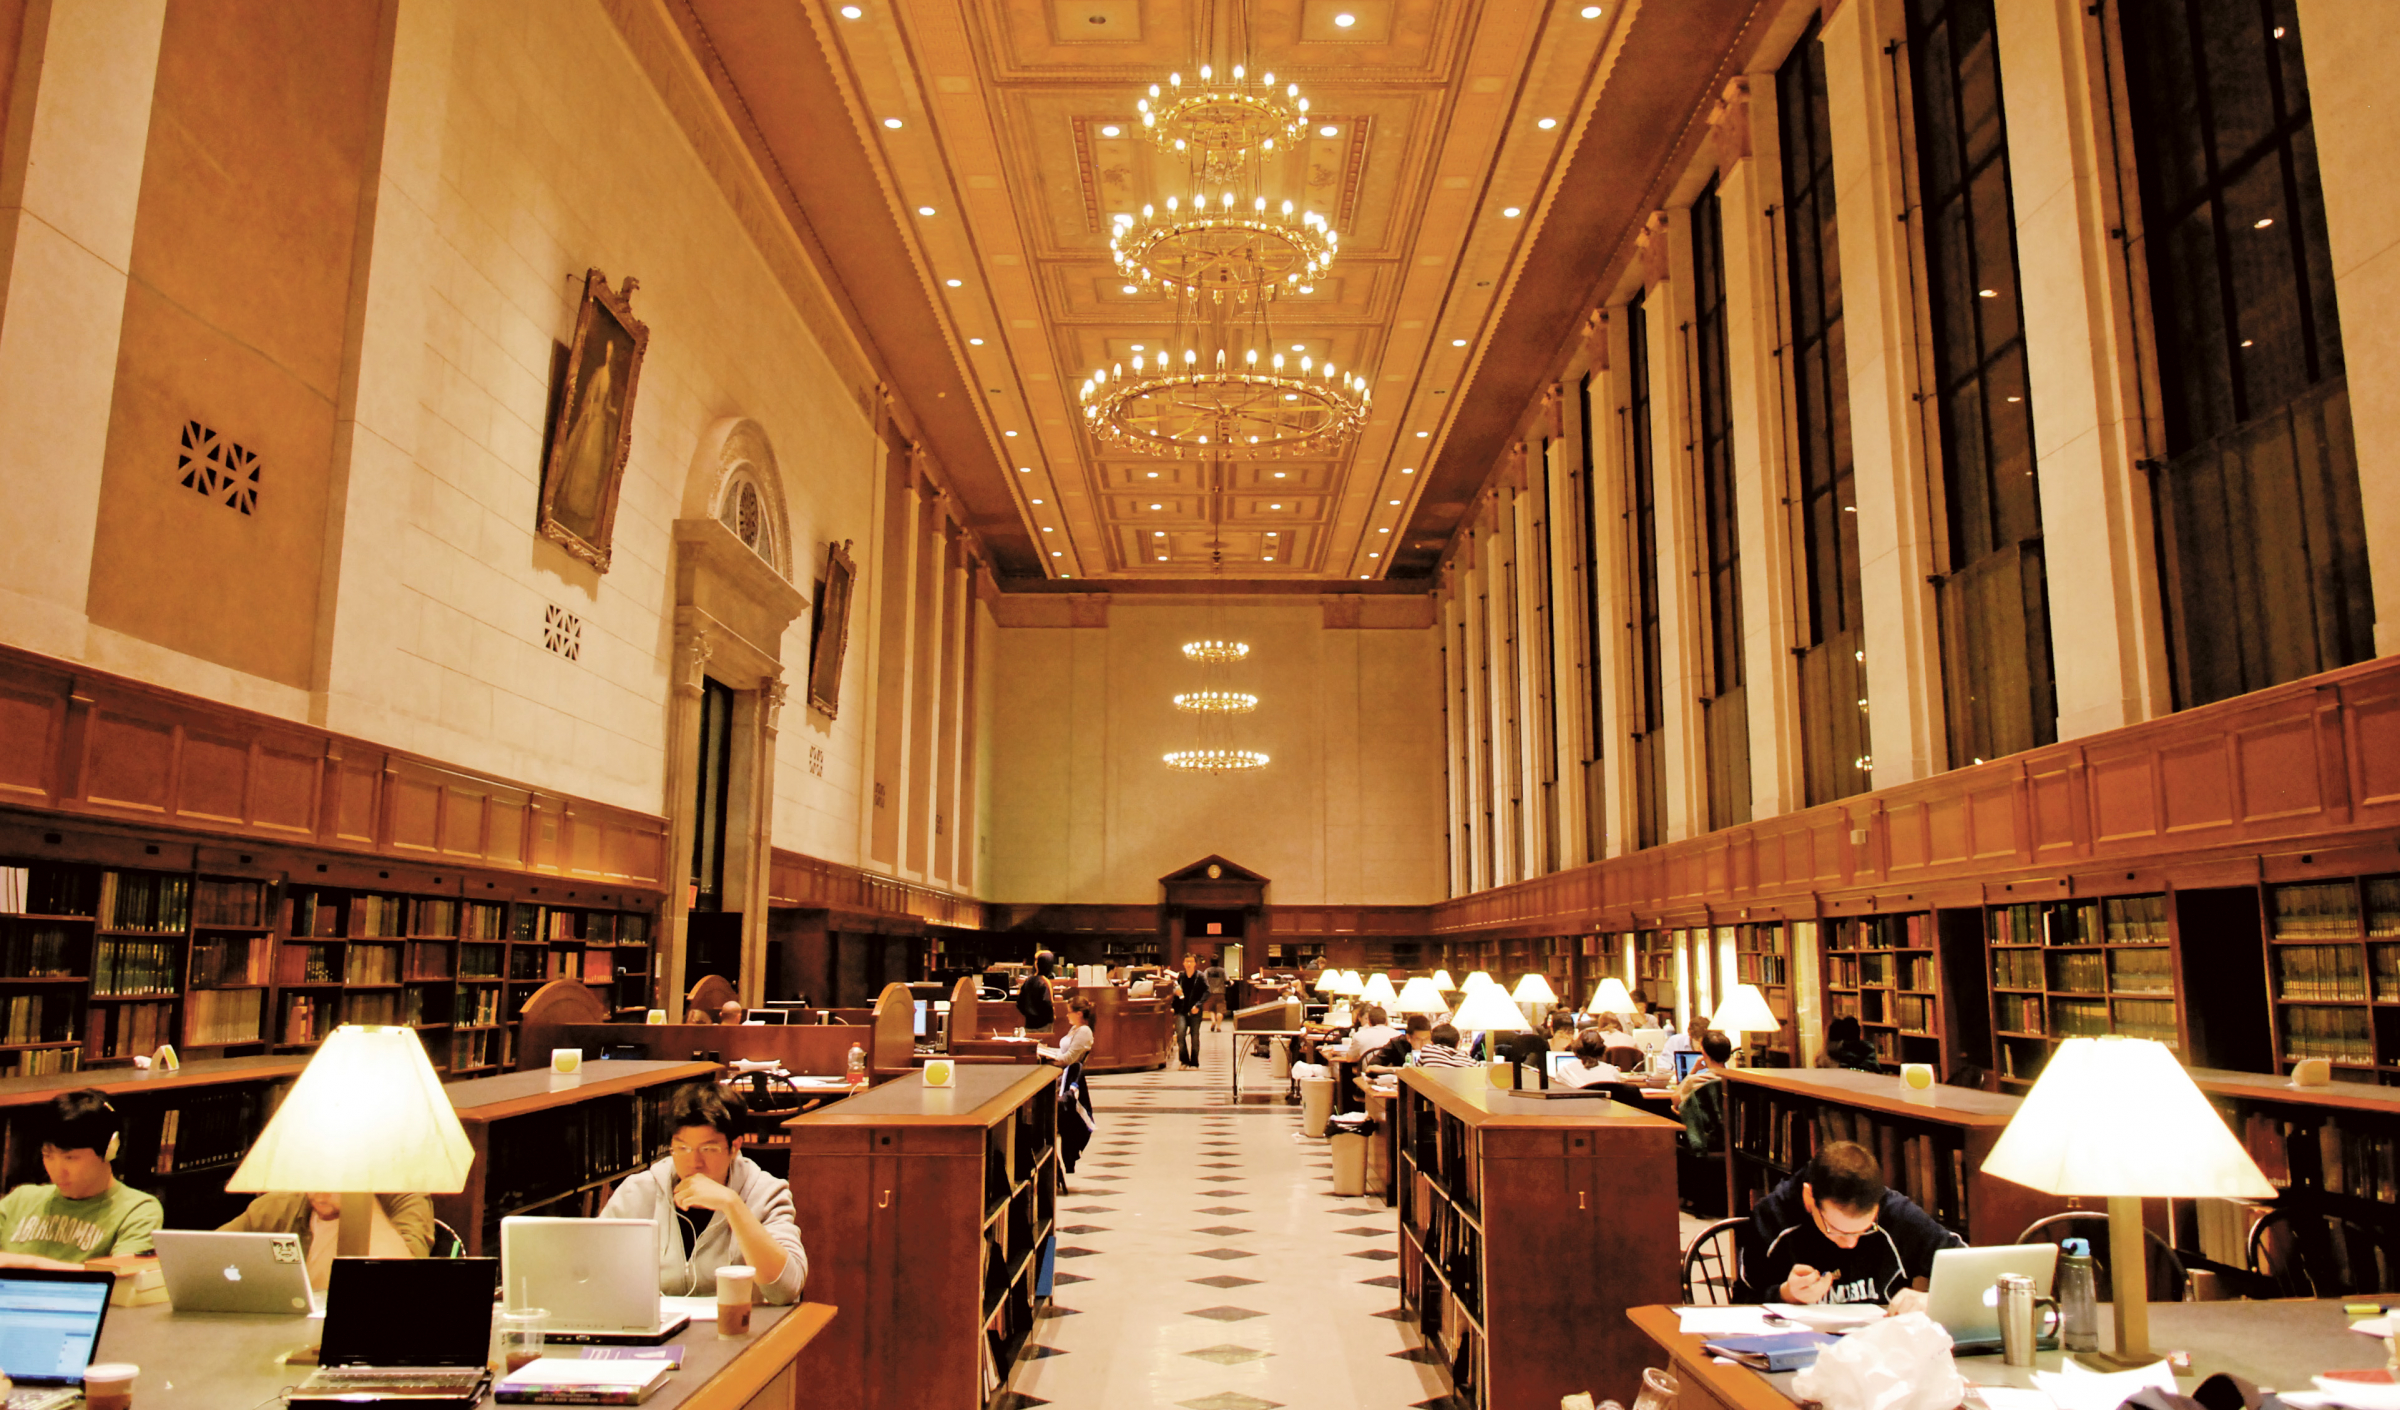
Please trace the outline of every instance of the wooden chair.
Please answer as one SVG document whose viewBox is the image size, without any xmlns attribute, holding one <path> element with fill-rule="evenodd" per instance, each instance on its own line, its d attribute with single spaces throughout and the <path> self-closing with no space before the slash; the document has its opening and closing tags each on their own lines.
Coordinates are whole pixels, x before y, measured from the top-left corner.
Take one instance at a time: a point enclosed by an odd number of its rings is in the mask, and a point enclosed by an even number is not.
<svg viewBox="0 0 2400 1410">
<path fill-rule="evenodd" d="M 1603 1060 L 1625 1072 L 1637 1072 L 1645 1063 L 1645 1056 L 1639 1048 L 1628 1045 L 1616 1045 L 1606 1048 Z"/>
<path fill-rule="evenodd" d="M 2246 1242 L 2248 1270 L 2274 1282 L 2277 1296 L 2323 1298 L 2381 1291 L 2394 1287 L 2394 1273 L 2400 1273 L 2400 1254 L 2392 1234 L 2341 1217 L 2281 1207 L 2266 1210 L 2254 1221 Z"/>
<path fill-rule="evenodd" d="M 1725 1176 L 1724 1081 L 1704 1084 L 1685 1098 L 1682 1114 L 1685 1132 L 1676 1143 L 1679 1199 L 1683 1207 L 1699 1218 L 1721 1218 L 1729 1215 Z M 1693 1138 L 1705 1131 L 1707 1138 L 1705 1149 L 1696 1145 Z"/>
<path fill-rule="evenodd" d="M 2061 1243 L 2070 1237 L 2087 1240 L 2094 1260 L 2095 1298 L 2103 1302 L 2110 1300 L 2112 1286 L 2109 1265 L 2109 1217 L 2104 1211 L 2067 1211 L 2042 1217 L 2026 1228 L 2015 1242 L 2021 1245 L 2040 1242 Z M 2189 1299 L 2189 1274 L 2182 1260 L 2157 1233 L 2144 1229 L 2148 1249 L 2147 1294 L 2151 1302 L 2185 1301 Z"/>
<path fill-rule="evenodd" d="M 1726 1218 L 1709 1225 L 1697 1236 L 1686 1253 L 1683 1266 L 1683 1301 L 1693 1305 L 1731 1305 L 1738 1300 L 1739 1269 L 1737 1239 L 1738 1233 L 1749 1221 L 1741 1218 Z"/>
</svg>

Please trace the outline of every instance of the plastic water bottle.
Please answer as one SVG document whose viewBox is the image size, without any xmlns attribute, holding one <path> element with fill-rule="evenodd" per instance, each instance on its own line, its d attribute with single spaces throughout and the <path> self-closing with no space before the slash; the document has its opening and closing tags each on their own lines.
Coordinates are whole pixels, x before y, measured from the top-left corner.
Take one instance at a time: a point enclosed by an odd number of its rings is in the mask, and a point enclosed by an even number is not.
<svg viewBox="0 0 2400 1410">
<path fill-rule="evenodd" d="M 866 1084 L 866 1062 L 864 1050 L 859 1044 L 853 1043 L 848 1052 L 846 1068 L 849 1085 L 854 1089 L 862 1087 Z"/>
<path fill-rule="evenodd" d="M 2061 1348 L 2068 1352 L 2097 1351 L 2099 1322 L 2095 1292 L 2094 1263 L 2087 1240 L 2076 1238 L 2062 1241 L 2055 1283 L 2061 1326 Z"/>
</svg>

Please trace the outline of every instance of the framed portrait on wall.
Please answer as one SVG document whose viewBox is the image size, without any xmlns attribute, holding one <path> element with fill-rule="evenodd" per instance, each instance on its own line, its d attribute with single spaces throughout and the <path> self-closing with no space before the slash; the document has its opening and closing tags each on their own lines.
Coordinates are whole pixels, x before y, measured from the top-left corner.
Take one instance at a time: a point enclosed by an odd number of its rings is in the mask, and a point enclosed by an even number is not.
<svg viewBox="0 0 2400 1410">
<path fill-rule="evenodd" d="M 605 574 L 610 565 L 614 520 L 629 450 L 634 400 L 648 336 L 648 327 L 632 315 L 629 302 L 638 282 L 629 276 L 613 291 L 602 270 L 588 269 L 549 438 L 539 509 L 539 532 Z"/>
<path fill-rule="evenodd" d="M 809 705 L 833 719 L 837 714 L 847 634 L 847 622 L 854 584 L 854 563 L 848 551 L 850 540 L 828 545 L 825 577 L 817 594 L 808 680 Z"/>
</svg>

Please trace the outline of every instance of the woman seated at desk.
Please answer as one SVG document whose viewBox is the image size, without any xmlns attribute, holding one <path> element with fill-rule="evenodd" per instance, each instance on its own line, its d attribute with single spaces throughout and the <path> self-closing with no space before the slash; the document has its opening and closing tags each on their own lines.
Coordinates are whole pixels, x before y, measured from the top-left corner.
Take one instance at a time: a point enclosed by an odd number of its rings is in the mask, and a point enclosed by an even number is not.
<svg viewBox="0 0 2400 1410">
<path fill-rule="evenodd" d="M 1461 1050 L 1461 1035 L 1456 1027 L 1446 1022 L 1432 1026 L 1427 1044 L 1418 1050 L 1414 1059 L 1415 1065 L 1425 1068 L 1469 1068 L 1482 1066 L 1472 1056 Z"/>
<path fill-rule="evenodd" d="M 806 1279 L 807 1263 L 788 1183 L 769 1174 L 738 1151 L 749 1119 L 738 1097 L 727 1097 L 713 1083 L 701 1082 L 679 1088 L 669 1100 L 670 1154 L 648 1169 L 626 1178 L 602 1210 L 600 1217 L 655 1220 L 658 1231 L 658 1283 L 663 1295 L 698 1296 L 714 1294 L 717 1269 L 743 1263 L 755 1269 L 758 1300 L 771 1304 L 797 1303 Z"/>
<path fill-rule="evenodd" d="M 1095 1043 L 1092 1022 L 1097 1002 L 1086 994 L 1079 993 L 1067 1001 L 1066 1007 L 1070 1017 L 1070 1028 L 1056 1047 L 1037 1046 L 1036 1052 L 1040 1061 L 1062 1067 L 1071 1067 L 1085 1059 Z"/>
<path fill-rule="evenodd" d="M 1624 1080 L 1620 1069 L 1605 1061 L 1606 1041 L 1601 1029 L 1586 1029 L 1577 1035 L 1569 1059 L 1557 1065 L 1554 1075 L 1560 1085 L 1576 1089 Z"/>
</svg>

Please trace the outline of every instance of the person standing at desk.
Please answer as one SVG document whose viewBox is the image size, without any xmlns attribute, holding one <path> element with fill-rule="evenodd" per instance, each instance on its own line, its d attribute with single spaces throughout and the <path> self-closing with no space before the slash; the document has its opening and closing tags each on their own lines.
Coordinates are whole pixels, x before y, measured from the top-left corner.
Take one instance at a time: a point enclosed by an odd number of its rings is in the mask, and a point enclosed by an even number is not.
<svg viewBox="0 0 2400 1410">
<path fill-rule="evenodd" d="M 1014 1002 L 1020 1014 L 1024 1031 L 1028 1033 L 1044 1033 L 1050 1030 L 1055 1020 L 1051 981 L 1056 959 L 1051 953 L 1044 949 L 1034 956 L 1034 969 L 1021 984 Z"/>
<path fill-rule="evenodd" d="M 1183 958 L 1183 973 L 1172 980 L 1175 990 L 1171 1005 L 1177 1020 L 1180 1066 L 1188 1068 L 1199 1066 L 1199 1024 L 1207 988 L 1205 978 L 1198 972 L 1196 955 L 1187 953 Z"/>
<path fill-rule="evenodd" d="M 1839 1141 L 1826 1144 L 1806 1167 L 1760 1201 L 1736 1239 L 1744 1301 L 1891 1304 L 1895 1312 L 1920 1306 L 1936 1250 L 1964 1246 L 1964 1241 L 1934 1220 L 1908 1197 L 1886 1187 L 1876 1158 L 1858 1143 Z"/>
<path fill-rule="evenodd" d="M 90 1088 L 59 1094 L 36 1110 L 30 1122 L 50 1184 L 22 1185 L 0 1197 L 0 1267 L 74 1269 L 95 1258 L 151 1253 L 153 1233 L 163 1225 L 163 1208 L 158 1198 L 117 1181 L 112 1165 L 120 1146 L 122 1123 L 103 1093 Z"/>
<path fill-rule="evenodd" d="M 658 1291 L 668 1296 L 712 1295 L 718 1268 L 744 1263 L 755 1270 L 758 1300 L 772 1305 L 798 1302 L 806 1279 L 807 1263 L 788 1182 L 771 1176 L 739 1151 L 749 1117 L 739 1098 L 723 1095 L 712 1082 L 696 1082 L 675 1090 L 669 1100 L 670 1155 L 623 1181 L 602 1210 L 601 1218 L 652 1220 L 658 1229 Z"/>
</svg>

